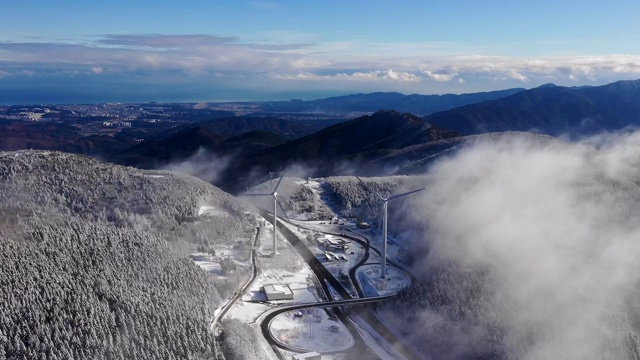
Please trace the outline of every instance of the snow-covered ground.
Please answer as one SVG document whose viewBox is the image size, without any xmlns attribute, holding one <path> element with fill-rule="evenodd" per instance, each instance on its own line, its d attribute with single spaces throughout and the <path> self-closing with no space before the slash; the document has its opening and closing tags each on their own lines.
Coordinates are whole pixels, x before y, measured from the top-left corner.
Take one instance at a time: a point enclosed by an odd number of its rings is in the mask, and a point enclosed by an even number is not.
<svg viewBox="0 0 640 360">
<path fill-rule="evenodd" d="M 312 271 L 283 237 L 278 232 L 278 253 L 272 257 L 272 224 L 267 224 L 261 229 L 258 249 L 258 253 L 263 255 L 258 258 L 258 275 L 254 281 L 238 302 L 231 308 L 227 316 L 235 317 L 246 323 L 253 323 L 263 313 L 280 304 L 309 303 L 321 301 L 317 290 Z M 293 292 L 294 300 L 268 301 L 259 288 L 267 284 L 287 284 Z"/>
<path fill-rule="evenodd" d="M 197 252 L 193 252 L 190 256 L 194 263 L 204 270 L 215 275 L 219 276 L 223 276 L 220 264 L 219 263 L 218 258 L 205 253 Z"/>
<path fill-rule="evenodd" d="M 259 275 L 238 303 L 232 307 L 229 316 L 235 317 L 246 323 L 253 323 L 261 314 L 277 305 L 285 304 L 306 303 L 320 302 L 320 298 L 316 290 L 312 277 L 311 269 L 302 269 L 296 273 L 291 272 L 278 269 L 268 269 Z M 266 284 L 287 284 L 293 292 L 294 300 L 267 301 L 266 297 L 259 289 Z"/>
<path fill-rule="evenodd" d="M 310 179 L 305 180 L 301 179 L 299 180 L 293 180 L 292 182 L 305 187 L 310 190 L 311 190 L 314 195 L 315 201 L 316 203 L 320 203 L 321 201 L 322 190 L 320 182 Z M 304 221 L 308 220 L 317 216 L 316 214 L 304 213 L 296 214 L 288 212 L 287 214 L 290 219 L 302 220 Z M 315 203 L 314 206 L 315 209 Z"/>
<path fill-rule="evenodd" d="M 351 314 L 351 318 L 355 327 L 363 340 L 371 350 L 375 352 L 377 356 L 384 360 L 402 360 L 406 358 L 392 349 L 391 345 L 366 323 L 366 321 L 356 314 Z"/>
<path fill-rule="evenodd" d="M 351 268 L 355 266 L 361 261 L 365 254 L 365 248 L 359 243 L 343 237 L 334 235 L 324 234 L 318 231 L 308 230 L 296 225 L 287 224 L 287 227 L 300 237 L 307 246 L 323 264 L 342 284 L 345 288 L 353 297 L 357 297 L 357 292 L 348 275 Z M 342 231 L 341 228 L 334 224 L 330 225 L 326 224 L 321 226 L 322 221 L 305 222 L 298 221 L 294 222 L 303 226 L 313 225 L 314 228 L 320 230 L 324 227 L 328 227 L 337 231 Z M 322 243 L 344 241 L 348 247 L 345 251 L 329 247 Z"/>
<path fill-rule="evenodd" d="M 215 255 L 201 252 L 192 252 L 189 256 L 196 264 L 204 270 L 216 276 L 217 279 L 226 278 L 227 274 L 223 273 L 220 263 L 224 258 L 230 258 L 237 265 L 238 269 L 251 267 L 246 255 L 246 251 L 237 247 L 229 245 L 214 245 L 210 247 L 215 251 Z"/>
<path fill-rule="evenodd" d="M 270 328 L 272 333 L 277 340 L 289 347 L 310 351 L 316 351 L 320 353 L 335 352 L 343 351 L 352 347 L 355 343 L 354 339 L 347 329 L 331 310 L 327 310 L 320 308 L 310 308 L 284 313 L 274 318 L 270 324 Z"/>
<path fill-rule="evenodd" d="M 278 254 L 271 258 L 272 228 L 271 224 L 266 224 L 260 235 L 260 241 L 259 252 L 264 254 L 259 260 L 260 273 L 248 290 L 242 297 L 231 309 L 227 315 L 237 318 L 246 323 L 257 325 L 257 321 L 261 314 L 280 305 L 286 304 L 318 302 L 322 301 L 317 288 L 311 271 L 298 255 L 278 233 Z M 338 319 L 332 318 L 322 309 L 308 309 L 303 312 L 310 315 L 314 311 L 313 323 L 308 316 L 301 320 L 292 312 L 284 314 L 276 318 L 272 324 L 274 335 L 281 339 L 289 339 L 286 345 L 306 350 L 317 351 L 323 354 L 323 359 L 340 359 L 338 352 L 350 348 L 355 341 Z M 289 285 L 294 294 L 294 299 L 268 302 L 260 291 L 261 286 L 274 283 Z M 328 266 L 337 273 L 341 270 L 348 272 L 349 267 L 354 265 L 364 256 L 364 247 L 354 242 L 348 244 L 355 254 L 348 254 L 348 261 Z M 308 243 L 317 248 L 313 233 L 293 225 L 287 225 L 291 230 L 302 239 L 307 239 L 307 235 L 311 234 L 313 240 Z M 334 230 L 339 229 L 336 225 Z M 309 337 L 310 333 L 315 336 Z"/>
<path fill-rule="evenodd" d="M 277 306 L 301 303 L 314 303 L 323 301 L 316 278 L 308 266 L 279 232 L 277 241 L 278 253 L 273 255 L 273 227 L 269 222 L 258 221 L 262 226 L 258 243 L 258 276 L 224 316 L 236 318 L 247 324 L 252 324 L 258 332 L 258 321 L 261 315 Z M 341 220 L 340 224 L 333 224 L 329 219 L 321 221 L 306 221 L 308 214 L 288 214 L 294 223 L 285 225 L 297 235 L 353 296 L 358 296 L 348 276 L 349 270 L 362 260 L 366 251 L 364 246 L 343 236 L 326 234 L 322 232 L 370 238 L 375 248 L 382 249 L 381 239 L 374 239 L 379 229 L 359 230 L 353 222 Z M 352 347 L 355 340 L 341 321 L 321 307 L 285 313 L 275 318 L 270 325 L 274 336 L 288 346 L 302 350 L 317 351 L 323 354 L 323 359 L 342 359 L 340 352 Z M 369 260 L 355 274 L 367 297 L 394 293 L 410 283 L 410 278 L 405 272 L 392 266 L 387 266 L 388 274 L 386 281 L 380 278 L 380 256 L 371 250 Z M 216 257 L 201 253 L 194 253 L 192 257 L 197 264 L 207 271 L 218 276 L 223 276 L 218 261 L 223 257 L 230 257 L 240 266 L 250 267 L 249 261 L 236 259 L 233 247 L 219 247 L 215 246 Z M 366 343 L 383 359 L 397 358 L 388 354 L 389 350 L 383 339 L 365 324 L 360 324 L 358 328 Z M 267 284 L 287 284 L 294 294 L 294 300 L 268 301 L 260 289 Z M 322 185 L 316 181 L 299 180 L 295 182 L 312 190 L 318 201 L 322 201 Z M 229 216 L 226 211 L 213 206 L 203 205 L 197 213 L 201 216 Z M 388 256 L 399 263 L 397 254 L 402 252 L 401 242 L 390 236 Z M 338 242 L 340 238 L 349 246 L 346 250 L 328 247 L 321 242 Z M 281 355 L 289 356 L 293 353 L 282 350 Z M 338 298 L 337 293 L 332 289 L 334 296 Z"/>
<path fill-rule="evenodd" d="M 357 229 L 353 223 L 347 223 L 343 225 L 329 224 L 324 221 L 293 221 L 298 224 L 302 227 L 286 224 L 290 229 L 304 240 L 310 233 L 315 241 L 306 241 L 307 245 L 316 256 L 335 277 L 343 283 L 349 292 L 356 297 L 356 291 L 348 277 L 349 270 L 361 260 L 365 252 L 365 248 L 356 241 L 347 240 L 349 247 L 345 252 L 327 249 L 324 245 L 319 244 L 319 242 L 331 240 L 346 239 L 338 235 L 324 235 L 321 231 L 344 233 L 353 236 L 359 235 L 373 237 L 375 230 L 365 230 Z M 410 277 L 403 271 L 387 264 L 387 280 L 381 278 L 381 257 L 371 250 L 368 262 L 357 270 L 356 276 L 366 296 L 380 296 L 392 294 L 411 284 Z M 388 248 L 388 256 L 395 261 L 402 248 L 399 243 L 389 237 Z M 331 255 L 336 254 L 345 256 L 347 261 L 330 260 L 326 255 L 327 251 Z M 379 248 L 383 248 L 380 240 L 379 241 Z M 303 228 L 311 228 L 315 230 L 307 230 Z"/>
<path fill-rule="evenodd" d="M 406 273 L 392 266 L 387 265 L 386 269 L 387 271 L 386 278 L 381 278 L 381 264 L 366 264 L 357 269 L 356 276 L 364 293 L 368 297 L 389 295 L 397 292 L 411 283 L 411 280 Z"/>
<path fill-rule="evenodd" d="M 198 215 L 199 216 L 207 215 L 212 216 L 231 216 L 228 212 L 223 209 L 218 208 L 213 206 L 204 205 L 199 208 Z"/>
</svg>

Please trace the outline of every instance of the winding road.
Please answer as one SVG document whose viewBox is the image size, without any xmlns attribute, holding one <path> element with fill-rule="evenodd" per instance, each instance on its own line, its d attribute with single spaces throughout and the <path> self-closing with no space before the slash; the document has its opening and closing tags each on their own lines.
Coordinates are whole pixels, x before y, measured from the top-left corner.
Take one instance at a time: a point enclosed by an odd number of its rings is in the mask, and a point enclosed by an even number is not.
<svg viewBox="0 0 640 360">
<path fill-rule="evenodd" d="M 329 302 L 335 300 L 329 288 L 329 286 L 336 291 L 341 298 L 347 300 L 352 299 L 351 295 L 347 292 L 338 280 L 324 266 L 299 238 L 288 228 L 283 224 L 281 219 L 279 219 L 278 228 L 283 235 L 303 258 L 310 267 L 320 284 L 322 291 Z M 273 338 L 268 326 L 269 321 L 263 319 L 260 325 L 263 335 L 272 346 L 276 346 L 287 349 L 280 342 Z M 358 334 L 357 330 L 353 324 L 343 312 L 338 307 L 334 307 L 334 311 L 339 318 L 352 334 Z M 359 354 L 370 353 L 373 358 L 378 358 L 366 345 L 360 338 L 361 341 L 357 341 L 355 348 L 350 350 Z M 259 212 L 264 218 L 273 223 L 273 218 L 272 214 L 264 210 L 259 210 Z M 319 303 L 312 303 L 307 307 L 323 307 L 324 301 Z M 299 351 L 299 349 L 288 348 L 294 351 Z M 359 339 L 359 336 L 354 338 Z"/>
<path fill-rule="evenodd" d="M 291 306 L 316 307 L 332 307 L 338 316 L 353 334 L 359 334 L 350 319 L 341 311 L 340 306 L 353 305 L 362 305 L 354 307 L 354 311 L 366 321 L 368 325 L 386 340 L 394 350 L 408 359 L 417 360 L 422 359 L 416 353 L 379 320 L 372 306 L 366 304 L 385 300 L 395 295 L 370 299 L 364 298 L 355 278 L 355 271 L 350 271 L 350 276 L 360 297 L 354 299 L 346 289 L 294 233 L 279 219 L 277 225 L 280 231 L 284 236 L 309 265 L 318 279 L 323 290 L 329 301 L 317 303 Z M 268 313 L 269 315 L 262 318 L 260 326 L 264 336 L 270 344 L 282 347 L 281 343 L 274 339 L 269 329 L 269 322 L 277 315 L 287 311 L 296 310 L 288 307 L 283 307 Z M 373 357 L 377 357 L 362 341 L 356 343 L 358 353 L 362 356 L 365 349 L 371 353 Z M 365 246 L 367 258 L 369 246 L 368 241 L 365 243 L 355 237 L 340 235 L 359 242 Z M 272 214 L 264 210 L 260 210 L 260 214 L 266 219 L 273 219 Z M 340 300 L 334 300 L 328 285 L 340 296 Z M 358 266 L 365 263 L 361 261 Z M 300 349 L 290 349 L 296 351 Z"/>
<path fill-rule="evenodd" d="M 220 335 L 219 334 L 217 327 L 222 318 L 226 313 L 241 296 L 245 293 L 248 288 L 253 282 L 257 276 L 258 269 L 257 266 L 257 247 L 259 239 L 260 231 L 261 227 L 258 227 L 256 233 L 255 239 L 253 244 L 251 256 L 252 274 L 250 278 L 245 282 L 243 286 L 234 292 L 234 296 L 225 304 L 214 318 L 211 325 L 213 332 L 216 337 Z"/>
</svg>

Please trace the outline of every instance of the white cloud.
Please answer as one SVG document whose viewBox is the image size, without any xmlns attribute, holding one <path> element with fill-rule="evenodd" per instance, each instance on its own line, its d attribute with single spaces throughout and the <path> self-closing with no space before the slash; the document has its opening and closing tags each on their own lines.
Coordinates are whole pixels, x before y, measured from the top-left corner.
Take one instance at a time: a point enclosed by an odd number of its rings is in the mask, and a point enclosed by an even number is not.
<svg viewBox="0 0 640 360">
<path fill-rule="evenodd" d="M 197 152 L 183 161 L 167 164 L 161 167 L 165 170 L 182 172 L 199 178 L 208 182 L 212 183 L 218 180 L 220 176 L 232 161 L 232 156 L 218 156 L 209 152 L 203 148 L 199 148 Z"/>
<path fill-rule="evenodd" d="M 415 264 L 426 267 L 432 276 L 441 268 L 449 275 L 442 281 L 434 280 L 438 295 L 432 298 L 445 300 L 410 316 L 417 318 L 416 337 L 445 348 L 446 354 L 429 354 L 438 359 L 494 357 L 509 359 L 624 359 L 636 352 L 640 333 L 639 311 L 640 255 L 640 193 L 637 182 L 640 175 L 640 132 L 599 136 L 574 145 L 540 138 L 498 140 L 479 143 L 436 165 L 429 173 L 429 183 L 425 192 L 413 199 L 415 205 L 400 217 L 411 217 L 416 228 L 429 230 L 419 238 L 429 240 L 429 257 Z M 480 351 L 485 353 L 454 356 L 454 348 L 467 352 Z"/>
<path fill-rule="evenodd" d="M 113 74 L 162 79 L 168 74 L 181 75 L 184 84 L 201 82 L 206 79 L 237 78 L 245 80 L 248 85 L 252 77 L 255 81 L 270 79 L 305 82 L 310 86 L 313 79 L 316 84 L 334 82 L 345 90 L 349 81 L 364 83 L 369 82 L 376 83 L 380 90 L 406 91 L 400 87 L 389 88 L 390 84 L 404 84 L 407 91 L 430 92 L 426 89 L 451 90 L 483 90 L 523 83 L 533 87 L 548 82 L 572 84 L 583 82 L 591 84 L 636 77 L 640 72 L 640 56 L 619 54 L 591 56 L 555 57 L 518 57 L 475 55 L 446 55 L 441 52 L 452 48 L 453 44 L 387 44 L 386 48 L 394 51 L 381 51 L 375 47 L 367 53 L 367 43 L 355 41 L 311 43 L 312 35 L 293 35 L 289 38 L 298 42 L 284 43 L 269 41 L 246 43 L 234 36 L 190 35 L 148 35 L 123 34 L 106 36 L 91 43 L 0 43 L 0 67 L 12 74 L 40 74 L 98 73 L 107 69 Z M 202 74 L 217 74 L 208 77 Z"/>
<path fill-rule="evenodd" d="M 424 70 L 423 73 L 433 80 L 440 82 L 447 82 L 455 79 L 458 74 L 454 73 L 433 72 L 433 71 L 428 70 Z"/>
<path fill-rule="evenodd" d="M 309 72 L 300 72 L 296 74 L 274 74 L 274 77 L 281 80 L 333 80 L 356 81 L 382 81 L 413 82 L 419 81 L 420 77 L 414 74 L 407 72 L 400 72 L 389 69 L 387 70 L 379 70 L 364 72 L 340 73 L 329 75 L 320 75 Z"/>
<path fill-rule="evenodd" d="M 528 80 L 528 77 L 522 74 L 516 70 L 515 69 L 511 69 L 509 72 L 508 76 L 513 79 L 517 80 L 524 81 Z"/>
</svg>

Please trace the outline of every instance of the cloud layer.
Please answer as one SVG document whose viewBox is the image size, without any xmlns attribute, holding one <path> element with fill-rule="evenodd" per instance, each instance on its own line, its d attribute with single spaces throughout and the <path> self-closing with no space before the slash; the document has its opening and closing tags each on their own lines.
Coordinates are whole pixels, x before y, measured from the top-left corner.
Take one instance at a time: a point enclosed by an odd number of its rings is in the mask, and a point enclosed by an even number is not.
<svg viewBox="0 0 640 360">
<path fill-rule="evenodd" d="M 573 145 L 558 141 L 542 142 L 517 141 L 478 144 L 439 164 L 429 173 L 430 185 L 406 216 L 412 217 L 415 229 L 428 226 L 429 257 L 418 265 L 426 276 L 432 276 L 428 296 L 432 304 L 419 312 L 416 331 L 420 338 L 443 351 L 434 354 L 434 358 L 473 358 L 477 356 L 506 359 L 623 359 L 638 351 L 638 339 L 640 319 L 640 194 L 640 132 L 628 134 L 602 135 Z"/>
<path fill-rule="evenodd" d="M 233 36 L 137 34 L 105 35 L 90 42 L 0 42 L 0 75 L 6 86 L 24 83 L 31 77 L 72 79 L 87 76 L 81 81 L 98 83 L 108 77 L 129 81 L 152 82 L 159 84 L 212 85 L 257 91 L 297 89 L 354 91 L 376 86 L 372 90 L 399 90 L 405 92 L 431 93 L 476 91 L 515 86 L 531 87 L 550 82 L 579 85 L 637 78 L 640 73 L 640 55 L 619 55 L 558 57 L 514 57 L 475 55 L 432 55 L 429 44 L 413 44 L 410 55 L 405 55 L 398 49 L 381 54 L 375 49 L 386 48 L 383 44 L 370 44 L 371 52 L 366 54 L 367 43 L 246 43 Z"/>
</svg>

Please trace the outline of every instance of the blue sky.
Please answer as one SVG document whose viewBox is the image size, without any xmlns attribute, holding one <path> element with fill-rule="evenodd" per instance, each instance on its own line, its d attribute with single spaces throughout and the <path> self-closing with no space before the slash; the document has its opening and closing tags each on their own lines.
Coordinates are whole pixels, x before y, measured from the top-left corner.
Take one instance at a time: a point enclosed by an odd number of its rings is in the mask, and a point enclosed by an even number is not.
<svg viewBox="0 0 640 360">
<path fill-rule="evenodd" d="M 354 1 L 237 1 L 159 0 L 152 3 L 140 1 L 0 0 L 0 103 L 134 101 L 196 101 L 306 99 L 358 92 L 390 91 L 427 94 L 476 92 L 515 87 L 529 88 L 551 82 L 561 85 L 597 85 L 619 80 L 640 78 L 640 2 L 623 0 L 612 2 L 585 0 L 528 1 L 504 0 L 466 1 L 391 1 L 384 0 Z"/>
</svg>

